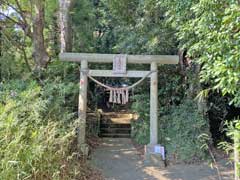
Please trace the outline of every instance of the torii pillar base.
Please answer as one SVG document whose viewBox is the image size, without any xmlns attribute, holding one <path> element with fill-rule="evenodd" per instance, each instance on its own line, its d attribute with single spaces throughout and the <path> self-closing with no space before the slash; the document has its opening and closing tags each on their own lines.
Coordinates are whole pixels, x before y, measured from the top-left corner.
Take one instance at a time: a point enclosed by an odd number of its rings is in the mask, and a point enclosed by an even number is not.
<svg viewBox="0 0 240 180">
<path fill-rule="evenodd" d="M 85 156 L 88 156 L 89 154 L 89 145 L 85 143 L 83 144 L 78 144 L 78 149 L 80 153 L 81 154 Z"/>
<path fill-rule="evenodd" d="M 166 167 L 165 166 L 165 162 L 162 157 L 161 154 L 157 153 L 154 153 L 154 147 L 157 145 L 153 145 L 149 144 L 147 145 L 145 145 L 144 160 L 144 165 L 148 166 L 152 166 L 162 168 Z"/>
</svg>

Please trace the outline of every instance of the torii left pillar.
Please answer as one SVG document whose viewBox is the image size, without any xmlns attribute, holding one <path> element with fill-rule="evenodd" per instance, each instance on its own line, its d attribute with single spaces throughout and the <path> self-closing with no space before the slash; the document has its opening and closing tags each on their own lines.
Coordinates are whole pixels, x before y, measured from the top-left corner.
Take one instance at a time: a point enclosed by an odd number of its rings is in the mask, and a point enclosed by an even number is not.
<svg viewBox="0 0 240 180">
<path fill-rule="evenodd" d="M 150 145 L 154 145 L 158 144 L 158 74 L 157 69 L 158 71 L 158 66 L 156 62 L 152 62 L 151 65 L 151 71 L 155 71 L 151 76 L 150 96 Z"/>
<path fill-rule="evenodd" d="M 81 153 L 83 153 L 83 155 L 88 155 L 88 153 L 89 149 L 87 144 L 86 143 L 86 120 L 87 114 L 86 116 L 87 108 L 87 97 L 88 79 L 87 75 L 84 71 L 88 69 L 88 62 L 87 60 L 83 60 L 82 62 L 81 60 L 80 77 L 80 89 L 79 98 L 78 115 L 79 119 L 78 138 L 78 147 Z"/>
</svg>

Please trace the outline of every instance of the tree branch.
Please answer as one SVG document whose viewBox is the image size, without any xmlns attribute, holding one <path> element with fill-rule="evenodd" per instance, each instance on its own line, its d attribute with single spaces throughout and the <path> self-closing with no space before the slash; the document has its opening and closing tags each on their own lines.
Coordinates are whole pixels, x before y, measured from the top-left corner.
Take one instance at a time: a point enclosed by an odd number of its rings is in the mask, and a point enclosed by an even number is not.
<svg viewBox="0 0 240 180">
<path fill-rule="evenodd" d="M 20 4 L 18 0 L 15 0 L 17 6 L 19 10 L 18 12 L 21 16 L 23 20 L 25 23 L 26 24 L 28 24 L 25 16 L 24 17 L 24 12 L 23 14 L 24 10 L 23 12 L 21 5 L 20 7 Z"/>
<path fill-rule="evenodd" d="M 14 19 L 1 12 L 0 11 L 0 15 L 4 16 L 5 18 L 20 26 L 21 26 L 21 23 L 18 21 L 17 21 Z"/>
<path fill-rule="evenodd" d="M 18 9 L 17 9 L 12 5 L 5 1 L 1 0 L 0 0 L 1 4 L 6 4 L 4 5 L 8 6 L 18 13 L 19 13 Z"/>
<path fill-rule="evenodd" d="M 24 48 L 21 49 L 23 53 L 23 57 L 27 67 L 29 71 L 29 72 L 33 72 L 28 60 L 26 52 Z"/>
<path fill-rule="evenodd" d="M 17 21 L 5 14 L 0 12 L 0 13 L 8 19 L 17 24 L 21 27 L 24 32 L 28 37 L 32 38 L 32 34 L 30 26 L 27 21 L 26 16 L 25 18 L 24 12 L 18 0 L 15 0 L 15 2 L 17 6 L 17 8 L 7 2 L 0 0 L 1 3 L 6 5 L 13 9 L 14 11 L 18 13 L 20 17 L 19 21 Z"/>
<path fill-rule="evenodd" d="M 3 32 L 2 31 L 2 35 L 4 35 L 7 40 L 8 41 L 19 50 L 23 53 L 23 58 L 26 64 L 27 68 L 29 71 L 30 72 L 32 73 L 33 72 L 28 60 L 26 52 L 24 48 L 21 44 L 16 41 L 13 41 L 11 37 L 10 37 L 6 34 Z"/>
</svg>

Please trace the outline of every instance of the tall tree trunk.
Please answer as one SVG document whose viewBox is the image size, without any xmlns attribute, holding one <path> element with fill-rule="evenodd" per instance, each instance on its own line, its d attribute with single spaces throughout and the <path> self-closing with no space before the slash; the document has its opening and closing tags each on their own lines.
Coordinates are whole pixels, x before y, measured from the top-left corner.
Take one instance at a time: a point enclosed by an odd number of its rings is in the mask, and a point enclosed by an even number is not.
<svg viewBox="0 0 240 180">
<path fill-rule="evenodd" d="M 32 3 L 33 9 L 34 11 L 32 20 L 33 26 L 32 25 L 33 31 L 32 37 L 33 43 L 33 55 L 35 62 L 36 66 L 36 70 L 39 70 L 46 67 L 49 61 L 49 57 L 47 52 L 46 49 L 44 41 L 44 33 L 43 35 L 44 27 L 44 5 L 45 1 L 43 0 L 33 0 Z"/>
<path fill-rule="evenodd" d="M 71 52 L 72 50 L 72 34 L 71 19 L 69 13 L 72 7 L 73 3 L 74 0 L 59 0 L 59 18 L 60 36 L 60 51 L 63 52 Z"/>
</svg>

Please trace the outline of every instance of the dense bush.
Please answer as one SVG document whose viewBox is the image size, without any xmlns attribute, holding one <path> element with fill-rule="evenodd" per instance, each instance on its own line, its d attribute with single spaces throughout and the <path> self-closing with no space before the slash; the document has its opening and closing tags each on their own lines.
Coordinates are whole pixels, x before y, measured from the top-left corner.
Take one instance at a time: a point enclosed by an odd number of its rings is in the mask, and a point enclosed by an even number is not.
<svg viewBox="0 0 240 180">
<path fill-rule="evenodd" d="M 134 97 L 135 101 L 132 105 L 132 110 L 139 115 L 139 119 L 136 121 L 132 121 L 132 126 L 131 124 L 132 129 L 131 134 L 132 137 L 137 143 L 142 144 L 148 144 L 150 139 L 149 140 L 150 135 L 150 131 L 149 112 L 149 101 L 145 101 L 148 99 L 149 99 L 149 95 L 143 94 L 141 95 L 137 95 Z"/>
<path fill-rule="evenodd" d="M 209 126 L 208 120 L 201 114 L 198 111 L 196 102 L 192 100 L 186 100 L 181 104 L 177 106 L 175 105 L 170 107 L 170 110 L 163 116 L 159 114 L 159 125 L 158 129 L 159 135 L 159 143 L 165 146 L 167 154 L 167 158 L 172 162 L 184 162 L 188 163 L 190 162 L 202 160 L 207 157 L 207 153 L 203 147 L 207 142 L 203 139 L 201 139 L 202 135 L 206 135 L 210 137 Z M 149 105 L 145 100 L 149 98 L 143 95 L 138 95 L 140 96 L 136 97 L 137 101 L 133 105 L 133 110 L 138 113 L 139 113 L 140 117 L 138 120 L 132 123 L 132 136 L 135 141 L 140 144 L 148 144 L 149 142 L 150 129 L 149 110 Z"/>
<path fill-rule="evenodd" d="M 81 173 L 85 173 L 83 168 L 80 172 L 81 165 L 77 154 L 72 149 L 75 137 L 73 119 L 73 115 L 69 112 L 62 110 L 62 112 L 55 110 L 60 109 L 61 103 L 58 101 L 54 102 L 51 96 L 51 89 L 46 90 L 39 86 L 35 81 L 25 82 L 19 80 L 1 84 L 0 89 L 0 157 L 0 179 L 8 180 L 19 179 L 35 179 L 39 180 L 54 179 L 62 179 L 66 180 L 84 176 L 80 176 Z M 58 89 L 55 89 L 55 96 L 58 95 Z M 46 95 L 47 91 L 50 94 Z"/>
<path fill-rule="evenodd" d="M 202 147 L 207 143 L 201 139 L 200 139 L 203 134 L 207 134 L 209 137 L 209 126 L 208 121 L 203 115 L 199 113 L 197 107 L 196 102 L 191 100 L 187 100 L 178 106 L 171 107 L 170 114 L 160 117 L 159 124 L 159 140 L 166 148 L 168 158 L 174 161 L 180 161 L 189 162 L 197 160 L 203 160 L 206 156 L 206 152 Z"/>
</svg>

